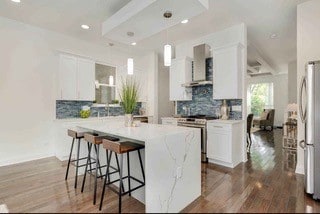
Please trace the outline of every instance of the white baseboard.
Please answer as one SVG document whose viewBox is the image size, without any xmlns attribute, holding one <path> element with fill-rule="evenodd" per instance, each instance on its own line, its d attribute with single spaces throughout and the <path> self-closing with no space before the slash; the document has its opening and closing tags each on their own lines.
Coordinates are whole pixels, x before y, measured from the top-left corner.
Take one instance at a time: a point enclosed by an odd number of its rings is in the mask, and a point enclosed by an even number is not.
<svg viewBox="0 0 320 214">
<path fill-rule="evenodd" d="M 0 167 L 5 166 L 17 164 L 30 161 L 46 158 L 55 156 L 54 155 L 54 154 L 49 153 L 51 154 L 43 154 L 28 156 L 16 158 L 13 158 L 8 160 L 0 161 Z"/>
<path fill-rule="evenodd" d="M 208 162 L 211 163 L 219 165 L 230 168 L 234 168 L 241 162 L 237 163 L 231 163 L 219 160 L 213 159 L 208 159 Z"/>
</svg>

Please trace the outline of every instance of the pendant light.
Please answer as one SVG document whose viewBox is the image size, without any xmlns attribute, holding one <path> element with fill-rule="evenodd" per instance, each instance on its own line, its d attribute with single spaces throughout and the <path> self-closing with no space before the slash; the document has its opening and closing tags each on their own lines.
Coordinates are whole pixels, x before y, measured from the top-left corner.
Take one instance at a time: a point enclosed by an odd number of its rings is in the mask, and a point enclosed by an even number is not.
<svg viewBox="0 0 320 214">
<path fill-rule="evenodd" d="M 166 33 L 166 39 L 167 41 L 165 46 L 164 47 L 164 66 L 171 66 L 172 49 L 171 45 L 169 44 L 168 43 L 168 28 L 167 26 Z M 167 11 L 162 15 L 167 19 L 168 19 L 172 17 L 172 12 L 168 11 Z"/>
<path fill-rule="evenodd" d="M 109 77 L 109 85 L 112 86 L 114 85 L 114 78 L 111 74 Z"/>
<path fill-rule="evenodd" d="M 133 62 L 133 58 L 128 58 L 127 63 L 127 71 L 128 75 L 133 75 L 134 66 Z"/>
</svg>

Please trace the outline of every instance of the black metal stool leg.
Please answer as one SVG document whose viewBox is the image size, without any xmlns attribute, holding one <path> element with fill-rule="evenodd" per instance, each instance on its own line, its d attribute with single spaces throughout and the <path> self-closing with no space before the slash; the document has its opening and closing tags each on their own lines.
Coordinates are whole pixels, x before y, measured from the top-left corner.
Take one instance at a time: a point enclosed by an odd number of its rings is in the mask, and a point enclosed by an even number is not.
<svg viewBox="0 0 320 214">
<path fill-rule="evenodd" d="M 89 168 L 90 166 L 90 172 L 92 172 L 92 165 L 91 158 L 89 160 L 89 165 L 90 163 Z M 88 154 L 89 152 L 90 144 L 91 143 L 87 142 L 88 150 Z"/>
<path fill-rule="evenodd" d="M 76 168 L 76 172 L 75 183 L 74 188 L 77 188 L 78 172 L 79 165 L 79 161 L 80 147 L 80 140 L 82 139 L 78 139 L 78 146 L 77 155 Z"/>
<path fill-rule="evenodd" d="M 75 138 L 73 138 L 70 152 L 69 157 L 67 168 L 65 178 L 66 181 L 68 177 L 68 175 L 69 169 L 71 161 L 71 160 L 73 149 Z"/>
<path fill-rule="evenodd" d="M 96 202 L 96 196 L 97 186 L 98 170 L 99 169 L 101 177 L 102 175 L 100 166 L 99 157 L 99 147 L 100 149 L 99 145 L 95 145 L 96 157 L 96 164 L 95 177 L 94 190 L 94 194 L 93 203 L 95 206 Z"/>
<path fill-rule="evenodd" d="M 107 149 L 106 151 L 107 163 L 106 161 L 107 165 L 108 167 L 109 159 L 109 153 Z M 110 181 L 110 177 L 109 173 L 106 173 L 105 176 L 108 176 L 108 181 Z M 110 157 L 110 159 L 111 159 L 111 158 Z"/>
<path fill-rule="evenodd" d="M 104 181 L 102 193 L 100 203 L 99 210 L 103 209 L 102 208 L 103 202 L 105 191 L 107 181 L 110 182 L 109 170 L 110 162 L 111 162 L 112 151 L 110 151 L 110 158 L 108 155 L 108 151 L 107 154 L 107 166 L 106 173 Z"/>
<path fill-rule="evenodd" d="M 143 167 L 142 158 L 141 157 L 140 150 L 136 151 L 138 152 L 139 160 L 141 168 L 143 179 L 145 183 L 145 175 Z"/>
<path fill-rule="evenodd" d="M 102 173 L 100 166 L 99 155 L 99 149 L 100 145 L 96 145 L 94 146 L 96 153 L 96 162 L 97 162 L 99 166 L 99 171 L 101 177 Z"/>
<path fill-rule="evenodd" d="M 119 163 L 118 156 L 115 152 L 116 162 L 119 174 L 119 178 L 120 176 L 120 168 Z M 121 188 L 122 186 L 122 191 L 125 192 L 123 183 L 122 185 Z"/>
<path fill-rule="evenodd" d="M 84 173 L 84 176 L 82 184 L 81 192 L 83 192 L 85 183 L 86 177 L 88 166 L 89 161 L 91 158 L 91 154 L 90 156 L 92 145 L 91 143 L 89 147 L 89 148 L 87 161 Z"/>
<path fill-rule="evenodd" d="M 123 179 L 122 181 L 123 171 L 123 154 L 121 154 L 120 157 L 120 182 L 119 187 L 123 185 Z M 121 209 L 122 195 L 122 188 L 119 188 L 119 213 L 121 213 Z"/>
<path fill-rule="evenodd" d="M 130 163 L 129 152 L 127 152 L 127 164 L 128 178 L 128 184 L 129 192 L 129 196 L 131 196 L 131 187 L 130 172 Z"/>
</svg>

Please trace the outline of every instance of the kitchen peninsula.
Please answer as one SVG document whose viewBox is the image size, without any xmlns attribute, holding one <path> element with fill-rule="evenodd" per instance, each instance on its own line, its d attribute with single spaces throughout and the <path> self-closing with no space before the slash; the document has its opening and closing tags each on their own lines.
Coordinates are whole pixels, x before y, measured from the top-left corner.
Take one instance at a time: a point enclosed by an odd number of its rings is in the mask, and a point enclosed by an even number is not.
<svg viewBox="0 0 320 214">
<path fill-rule="evenodd" d="M 108 121 L 101 121 L 93 123 L 80 125 L 80 127 L 128 139 L 142 143 L 146 146 L 143 155 L 144 159 L 144 166 L 146 183 L 144 188 L 133 193 L 132 196 L 145 203 L 147 213 L 152 212 L 179 212 L 189 204 L 201 195 L 201 164 L 200 157 L 201 151 L 200 144 L 201 140 L 200 135 L 200 129 L 170 126 L 165 126 L 153 124 L 142 124 L 138 127 L 125 127 L 123 121 L 117 121 L 112 120 Z M 139 165 L 131 164 L 132 173 L 140 179 Z M 138 158 L 133 156 L 133 159 Z"/>
</svg>

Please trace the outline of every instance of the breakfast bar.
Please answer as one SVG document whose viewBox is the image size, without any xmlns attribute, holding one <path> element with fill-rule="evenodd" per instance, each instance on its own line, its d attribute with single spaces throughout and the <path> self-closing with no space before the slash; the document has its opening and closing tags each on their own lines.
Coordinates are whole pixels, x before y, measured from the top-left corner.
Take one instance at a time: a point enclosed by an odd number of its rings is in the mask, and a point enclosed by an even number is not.
<svg viewBox="0 0 320 214">
<path fill-rule="evenodd" d="M 179 212 L 201 195 L 201 133 L 200 129 L 172 126 L 168 126 L 153 124 L 142 124 L 137 127 L 125 127 L 123 121 L 99 121 L 99 122 L 81 125 L 80 127 L 134 141 L 145 145 L 144 154 L 142 154 L 144 164 L 145 176 L 145 188 L 142 188 L 132 193 L 131 195 L 146 205 L 146 213 L 153 212 Z M 130 165 L 132 172 L 136 177 L 141 178 L 139 164 Z M 133 155 L 131 159 L 138 159 L 138 157 Z"/>
</svg>

